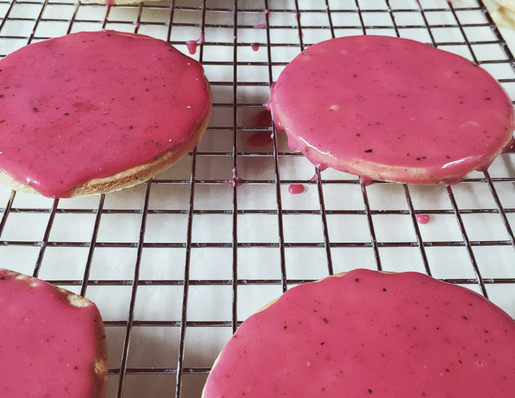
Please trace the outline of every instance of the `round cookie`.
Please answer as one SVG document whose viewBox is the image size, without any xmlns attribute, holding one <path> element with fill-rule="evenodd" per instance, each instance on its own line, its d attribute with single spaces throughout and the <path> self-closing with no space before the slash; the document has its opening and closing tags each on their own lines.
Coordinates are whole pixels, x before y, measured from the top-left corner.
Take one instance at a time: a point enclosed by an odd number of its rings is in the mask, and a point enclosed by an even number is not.
<svg viewBox="0 0 515 398">
<path fill-rule="evenodd" d="M 108 365 L 107 342 L 101 317 L 97 308 L 91 301 L 37 279 L 4 269 L 0 269 L 0 380 L 0 397 L 51 397 L 104 398 L 106 392 Z"/>
<path fill-rule="evenodd" d="M 464 58 L 412 40 L 381 36 L 353 36 L 334 39 L 315 44 L 302 52 L 284 69 L 273 86 L 268 104 L 278 128 L 286 131 L 290 148 L 300 150 L 311 162 L 322 169 L 329 167 L 366 178 L 416 184 L 457 183 L 466 173 L 487 168 L 509 141 L 515 128 L 513 104 L 503 88 L 486 71 Z"/>
<path fill-rule="evenodd" d="M 352 397 L 411 398 L 416 397 L 465 397 L 469 398 L 510 397 L 515 389 L 515 322 L 507 314 L 480 295 L 468 289 L 442 282 L 420 273 L 405 273 L 389 274 L 359 269 L 315 282 L 303 284 L 292 288 L 275 301 L 244 321 L 219 355 L 206 382 L 202 398 L 321 397 L 333 398 Z"/>
<path fill-rule="evenodd" d="M 499 7 L 492 13 L 492 17 L 496 24 L 508 28 L 515 29 L 515 11 L 511 9 L 504 7 Z"/>
<path fill-rule="evenodd" d="M 193 149 L 206 129 L 211 111 L 211 92 L 201 64 L 178 51 L 167 42 L 142 35 L 109 31 L 76 33 L 26 46 L 0 60 L 0 169 L 4 171 L 1 179 L 16 189 L 34 191 L 48 197 L 66 197 L 109 192 L 140 183 L 171 166 Z"/>
</svg>

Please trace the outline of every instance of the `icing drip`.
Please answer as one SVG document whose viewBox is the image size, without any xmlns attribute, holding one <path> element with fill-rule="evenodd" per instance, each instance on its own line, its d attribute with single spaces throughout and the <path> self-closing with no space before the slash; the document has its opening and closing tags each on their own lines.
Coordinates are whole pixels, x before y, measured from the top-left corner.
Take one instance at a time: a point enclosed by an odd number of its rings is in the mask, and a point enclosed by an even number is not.
<svg viewBox="0 0 515 398">
<path fill-rule="evenodd" d="M 199 39 L 195 40 L 190 40 L 186 42 L 186 45 L 189 53 L 192 55 L 196 53 L 196 48 L 197 50 L 198 45 L 204 43 L 204 33 L 202 32 L 201 31 Z"/>
<path fill-rule="evenodd" d="M 247 139 L 247 143 L 251 146 L 256 147 L 263 146 L 273 141 L 272 135 L 270 131 L 259 131 L 254 133 Z M 271 127 L 272 123 L 270 110 L 264 109 L 255 116 L 254 123 L 254 127 Z"/>
<path fill-rule="evenodd" d="M 291 184 L 288 189 L 289 193 L 294 194 L 300 194 L 304 192 L 305 188 L 302 184 Z"/>
<path fill-rule="evenodd" d="M 18 276 L 6 270 L 0 270 L 0 380 L 0 397 L 62 397 L 89 398 L 96 396 L 99 384 L 105 386 L 108 380 L 99 380 L 94 371 L 99 341 L 105 338 L 99 326 L 102 320 L 96 307 L 92 303 L 79 307 L 70 304 L 67 294 L 44 282 L 36 279 Z"/>
<path fill-rule="evenodd" d="M 430 216 L 426 214 L 418 214 L 417 216 L 416 214 L 416 219 L 419 224 L 426 224 L 430 222 Z"/>
<path fill-rule="evenodd" d="M 109 177 L 128 169 L 151 162 L 188 141 L 210 109 L 210 94 L 199 63 L 184 55 L 163 41 L 141 35 L 108 31 L 78 33 L 29 45 L 0 60 L 0 103 L 3 121 L 0 125 L 0 165 L 13 179 L 29 185 L 46 197 L 68 197 L 72 189 L 92 179 Z"/>
</svg>

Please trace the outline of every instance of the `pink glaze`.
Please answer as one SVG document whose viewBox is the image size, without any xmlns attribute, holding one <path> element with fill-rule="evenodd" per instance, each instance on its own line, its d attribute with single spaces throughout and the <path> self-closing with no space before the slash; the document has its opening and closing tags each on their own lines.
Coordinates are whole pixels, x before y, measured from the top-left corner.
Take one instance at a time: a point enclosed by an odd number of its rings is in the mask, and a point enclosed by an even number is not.
<svg viewBox="0 0 515 398">
<path fill-rule="evenodd" d="M 254 25 L 254 29 L 262 29 L 266 28 L 267 24 L 267 22 L 263 22 L 263 23 L 256 25 Z"/>
<path fill-rule="evenodd" d="M 194 54 L 196 53 L 196 50 L 199 44 L 202 44 L 204 41 L 204 35 L 202 31 L 199 38 L 200 39 L 186 41 L 186 45 L 189 53 L 193 55 Z"/>
<path fill-rule="evenodd" d="M 294 194 L 300 194 L 304 192 L 305 188 L 302 184 L 291 184 L 288 189 L 289 193 Z"/>
<path fill-rule="evenodd" d="M 250 146 L 257 147 L 265 146 L 273 140 L 272 136 L 270 131 L 260 131 L 252 134 L 248 137 L 247 142 Z"/>
<path fill-rule="evenodd" d="M 416 214 L 416 219 L 419 224 L 425 224 L 429 223 L 430 219 L 430 216 L 426 214 L 418 214 L 417 216 Z"/>
<path fill-rule="evenodd" d="M 254 43 L 252 43 L 251 46 L 252 50 L 256 52 L 257 51 L 259 50 L 260 46 L 260 44 L 256 42 Z"/>
<path fill-rule="evenodd" d="M 242 180 L 238 175 L 238 170 L 237 168 L 233 168 L 232 173 L 232 178 L 226 182 L 228 186 L 232 188 L 239 187 L 242 185 Z"/>
<path fill-rule="evenodd" d="M 339 170 L 374 179 L 420 184 L 457 183 L 466 174 L 474 170 L 486 169 L 507 144 L 515 127 L 513 104 L 505 91 L 486 71 L 461 57 L 412 40 L 378 36 L 354 36 L 330 40 L 312 46 L 300 54 L 286 67 L 273 87 L 269 104 L 278 127 L 284 129 L 293 148 L 299 150 L 315 165 L 324 164 Z"/>
<path fill-rule="evenodd" d="M 271 113 L 268 109 L 263 109 L 265 110 L 262 110 L 255 116 L 254 121 L 254 126 L 257 127 L 270 127 L 272 126 L 272 122 Z"/>
<path fill-rule="evenodd" d="M 72 306 L 67 299 L 67 295 L 55 287 L 37 279 L 25 277 L 19 278 L 17 274 L 6 270 L 0 270 L 0 397 L 63 397 L 86 398 L 97 397 L 98 389 L 103 390 L 107 381 L 105 376 L 100 380 L 94 371 L 99 341 L 104 339 L 101 317 L 94 303 L 81 307 Z"/>
<path fill-rule="evenodd" d="M 502 152 L 503 153 L 511 153 L 515 152 L 515 140 L 512 138 L 509 142 L 505 147 Z"/>
<path fill-rule="evenodd" d="M 31 186 L 47 197 L 66 197 L 74 187 L 94 178 L 108 177 L 127 169 L 150 162 L 190 140 L 190 136 L 210 110 L 210 96 L 201 65 L 164 42 L 147 36 L 109 31 L 78 33 L 29 45 L 0 60 L 0 105 L 2 112 L 0 127 L 0 166 L 14 179 Z"/>
<path fill-rule="evenodd" d="M 341 277 L 328 278 L 319 283 L 309 283 L 290 289 L 271 306 L 247 319 L 224 348 L 207 381 L 203 398 L 236 398 L 289 397 L 302 398 L 325 397 L 330 398 L 355 397 L 405 398 L 426 397 L 509 398 L 515 390 L 515 323 L 508 315 L 481 296 L 465 288 L 444 283 L 418 273 L 385 274 L 367 270 L 354 270 Z"/>
</svg>

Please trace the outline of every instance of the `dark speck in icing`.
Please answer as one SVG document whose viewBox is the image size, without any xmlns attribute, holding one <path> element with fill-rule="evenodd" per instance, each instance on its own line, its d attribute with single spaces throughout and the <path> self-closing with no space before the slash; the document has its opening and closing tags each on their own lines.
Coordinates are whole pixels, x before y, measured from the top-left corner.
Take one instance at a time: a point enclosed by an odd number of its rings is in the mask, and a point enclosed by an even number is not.
<svg viewBox="0 0 515 398">
<path fill-rule="evenodd" d="M 515 119 L 512 101 L 497 81 L 484 70 L 466 59 L 415 41 L 383 36 L 351 36 L 326 41 L 312 46 L 300 54 L 286 67 L 273 85 L 267 106 L 271 109 L 276 127 L 286 132 L 290 149 L 300 151 L 316 166 L 322 165 L 367 178 L 418 184 L 457 183 L 466 174 L 474 170 L 485 170 L 507 144 L 515 127 Z"/>
</svg>

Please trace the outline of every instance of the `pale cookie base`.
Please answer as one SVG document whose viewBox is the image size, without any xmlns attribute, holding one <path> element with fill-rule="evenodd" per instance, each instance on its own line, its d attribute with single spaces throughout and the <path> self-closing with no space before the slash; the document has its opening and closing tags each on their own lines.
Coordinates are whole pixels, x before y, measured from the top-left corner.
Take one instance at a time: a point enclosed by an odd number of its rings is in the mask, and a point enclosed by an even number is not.
<svg viewBox="0 0 515 398">
<path fill-rule="evenodd" d="M 512 11 L 515 11 L 515 1 L 513 0 L 494 0 L 492 1 L 501 7 L 502 7 Z"/>
<path fill-rule="evenodd" d="M 84 196 L 88 195 L 103 194 L 116 191 L 143 183 L 159 173 L 171 167 L 190 152 L 197 144 L 206 130 L 210 118 L 212 106 L 210 102 L 209 111 L 189 140 L 185 142 L 180 146 L 173 149 L 154 161 L 121 172 L 109 177 L 93 179 L 73 189 L 71 193 L 70 197 Z M 13 179 L 4 171 L 0 169 L 0 184 L 20 192 L 35 194 L 39 194 L 34 188 Z M 211 93 L 209 83 L 206 79 L 208 89 L 211 97 Z"/>
<path fill-rule="evenodd" d="M 99 331 L 98 329 L 99 336 L 103 336 L 98 342 L 96 359 L 94 369 L 97 380 L 94 395 L 90 398 L 105 398 L 107 385 L 106 381 L 108 376 L 108 351 L 107 340 L 104 327 L 102 321 L 98 325 Z M 90 300 L 62 288 L 51 285 L 57 290 L 64 294 L 69 303 L 73 306 L 78 307 L 86 307 L 90 305 L 95 305 Z M 9 275 L 13 278 L 26 281 L 27 284 L 32 285 L 41 281 L 28 275 L 26 275 L 10 270 L 0 268 L 0 274 L 5 274 Z"/>
<path fill-rule="evenodd" d="M 492 13 L 492 17 L 495 23 L 500 26 L 508 28 L 515 29 L 515 11 L 512 10 L 505 7 L 500 7 Z"/>
</svg>

